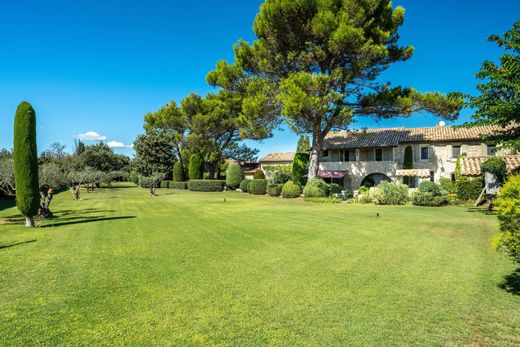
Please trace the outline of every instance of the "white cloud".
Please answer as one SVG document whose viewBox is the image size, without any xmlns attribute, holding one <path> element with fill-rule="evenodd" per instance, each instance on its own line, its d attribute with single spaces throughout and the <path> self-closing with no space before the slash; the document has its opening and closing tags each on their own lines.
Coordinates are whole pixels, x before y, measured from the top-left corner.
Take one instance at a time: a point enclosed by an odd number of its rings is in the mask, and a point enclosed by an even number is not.
<svg viewBox="0 0 520 347">
<path fill-rule="evenodd" d="M 111 148 L 133 148 L 133 144 L 129 145 L 125 145 L 124 143 L 117 141 L 111 141 L 106 144 Z"/>
<path fill-rule="evenodd" d="M 88 132 L 76 135 L 77 140 L 96 141 L 102 141 L 106 140 L 107 137 L 100 134 L 94 131 L 88 131 Z"/>
</svg>

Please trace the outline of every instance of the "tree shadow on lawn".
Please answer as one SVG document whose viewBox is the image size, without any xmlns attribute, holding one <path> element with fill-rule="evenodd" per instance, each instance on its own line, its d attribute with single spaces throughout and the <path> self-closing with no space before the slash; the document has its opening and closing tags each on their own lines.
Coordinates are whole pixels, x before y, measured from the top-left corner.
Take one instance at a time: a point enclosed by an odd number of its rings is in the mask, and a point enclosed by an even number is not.
<svg viewBox="0 0 520 347">
<path fill-rule="evenodd" d="M 87 208 L 88 209 L 71 210 L 64 210 L 54 211 L 54 216 L 48 219 L 44 219 L 40 217 L 36 217 L 36 220 L 41 222 L 44 221 L 50 221 L 54 220 L 58 221 L 63 219 L 64 221 L 73 219 L 84 218 L 81 216 L 85 214 L 100 213 L 110 213 L 117 212 L 114 210 L 103 210 L 99 209 Z M 0 218 L 0 225 L 10 225 L 25 224 L 25 217 L 18 213 L 13 215 L 7 216 Z M 100 218 L 98 215 L 96 218 Z"/>
<path fill-rule="evenodd" d="M 6 245 L 0 245 L 0 250 L 7 248 L 13 247 L 16 246 L 25 244 L 34 242 L 38 241 L 35 239 L 31 239 L 33 240 L 28 240 L 15 243 Z"/>
<path fill-rule="evenodd" d="M 89 216 L 83 217 L 77 216 L 79 217 L 75 217 L 57 218 L 49 219 L 47 224 L 40 226 L 42 228 L 46 228 L 57 227 L 67 225 L 79 224 L 86 223 L 102 221 L 116 220 L 125 219 L 129 219 L 138 218 L 135 216 L 115 216 L 111 217 L 101 216 Z"/>
<path fill-rule="evenodd" d="M 494 210 L 490 211 L 486 208 L 488 207 L 468 207 L 467 210 L 467 212 L 478 212 L 487 215 L 495 215 L 498 213 Z"/>
<path fill-rule="evenodd" d="M 509 275 L 505 276 L 503 283 L 500 284 L 499 287 L 507 292 L 512 294 L 515 295 L 520 295 L 520 268 L 517 268 L 514 272 Z"/>
</svg>

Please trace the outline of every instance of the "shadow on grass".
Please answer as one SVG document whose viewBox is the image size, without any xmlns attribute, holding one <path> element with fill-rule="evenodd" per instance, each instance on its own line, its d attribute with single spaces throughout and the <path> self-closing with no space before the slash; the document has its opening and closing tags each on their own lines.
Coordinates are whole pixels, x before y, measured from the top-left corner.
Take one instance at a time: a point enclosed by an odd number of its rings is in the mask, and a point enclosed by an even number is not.
<svg viewBox="0 0 520 347">
<path fill-rule="evenodd" d="M 5 197 L 0 198 L 0 211 L 6 209 L 16 206 L 16 202 L 14 198 L 10 197 Z"/>
<path fill-rule="evenodd" d="M 98 216 L 88 216 L 86 217 L 76 217 L 60 218 L 56 218 L 48 220 L 48 224 L 42 225 L 41 228 L 59 227 L 59 226 L 79 224 L 86 223 L 112 220 L 129 219 L 138 218 L 135 216 L 116 216 L 112 217 Z"/>
<path fill-rule="evenodd" d="M 507 292 L 512 294 L 515 295 L 520 295 L 520 268 L 517 268 L 514 272 L 509 275 L 505 276 L 504 281 L 504 282 L 499 285 L 499 287 Z"/>
<path fill-rule="evenodd" d="M 489 211 L 487 207 L 487 206 L 483 207 L 469 207 L 467 208 L 467 212 L 476 212 L 487 215 L 496 215 L 497 213 L 495 210 Z"/>
<path fill-rule="evenodd" d="M 35 242 L 38 240 L 35 239 L 31 240 L 23 241 L 7 245 L 0 245 L 0 250 L 3 249 L 12 247 L 29 243 Z"/>
</svg>

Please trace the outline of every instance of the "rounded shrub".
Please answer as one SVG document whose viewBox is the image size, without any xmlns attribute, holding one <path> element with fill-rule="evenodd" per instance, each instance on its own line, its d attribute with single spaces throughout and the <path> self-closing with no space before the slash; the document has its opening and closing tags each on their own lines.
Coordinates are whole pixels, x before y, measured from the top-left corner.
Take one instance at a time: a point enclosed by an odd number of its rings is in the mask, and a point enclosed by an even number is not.
<svg viewBox="0 0 520 347">
<path fill-rule="evenodd" d="M 329 195 L 329 186 L 322 178 L 318 177 L 314 177 L 311 179 L 307 181 L 306 187 L 311 186 L 316 187 L 323 191 L 325 197 Z"/>
<path fill-rule="evenodd" d="M 240 183 L 239 187 L 243 192 L 247 192 L 248 184 L 252 181 L 249 179 L 243 179 Z"/>
<path fill-rule="evenodd" d="M 404 184 L 389 182 L 386 181 L 379 184 L 374 190 L 372 194 L 372 200 L 375 204 L 382 205 L 401 205 L 405 204 L 408 200 L 408 187 Z"/>
<path fill-rule="evenodd" d="M 249 184 L 248 188 L 248 192 L 255 195 L 265 195 L 268 182 L 266 179 L 253 179 Z"/>
<path fill-rule="evenodd" d="M 272 177 L 271 179 L 273 184 L 285 184 L 287 181 L 292 180 L 292 176 L 289 172 L 281 170 L 278 170 L 274 172 Z"/>
<path fill-rule="evenodd" d="M 225 181 L 219 180 L 190 180 L 187 182 L 187 186 L 188 190 L 192 191 L 213 192 L 218 191 L 222 191 L 224 187 L 225 183 Z"/>
<path fill-rule="evenodd" d="M 417 191 L 412 194 L 412 204 L 419 206 L 433 206 L 435 207 L 445 205 L 449 202 L 449 197 L 447 192 L 441 189 L 441 187 L 432 182 L 422 182 L 419 187 Z"/>
<path fill-rule="evenodd" d="M 300 184 L 300 185 L 304 185 L 306 181 L 305 175 L 308 173 L 309 165 L 309 153 L 296 153 L 294 157 L 292 168 L 292 174 L 294 181 Z"/>
<path fill-rule="evenodd" d="M 255 170 L 253 178 L 256 179 L 265 179 L 265 175 L 263 171 L 261 171 L 263 170 L 259 168 Z"/>
<path fill-rule="evenodd" d="M 176 182 L 184 182 L 185 177 L 184 176 L 184 168 L 181 161 L 179 160 L 175 162 L 173 168 L 173 181 Z"/>
<path fill-rule="evenodd" d="M 271 183 L 267 185 L 266 192 L 271 196 L 280 196 L 282 191 L 283 185 L 284 184 Z"/>
<path fill-rule="evenodd" d="M 320 198 L 325 197 L 327 196 L 324 190 L 320 189 L 319 187 L 307 184 L 304 188 L 303 191 L 304 197 L 309 198 Z"/>
<path fill-rule="evenodd" d="M 282 197 L 287 198 L 296 198 L 300 196 L 302 192 L 302 190 L 300 186 L 296 183 L 291 180 L 291 181 L 286 182 L 283 186 L 282 191 Z"/>
<path fill-rule="evenodd" d="M 243 178 L 242 172 L 240 167 L 241 166 L 235 163 L 231 163 L 233 164 L 230 164 L 226 172 L 226 185 L 232 189 L 236 189 L 240 184 Z"/>
<path fill-rule="evenodd" d="M 190 157 L 189 166 L 189 179 L 192 180 L 201 179 L 203 178 L 204 170 L 204 161 L 201 155 L 199 154 L 194 154 Z"/>
<path fill-rule="evenodd" d="M 36 136 L 36 117 L 35 112 L 31 105 L 26 102 L 21 102 L 17 108 L 14 123 L 14 163 L 16 194 L 16 202 L 19 210 L 26 218 L 26 227 L 34 227 L 34 221 L 33 217 L 38 214 L 40 203 L 38 168 L 38 162 Z"/>
</svg>

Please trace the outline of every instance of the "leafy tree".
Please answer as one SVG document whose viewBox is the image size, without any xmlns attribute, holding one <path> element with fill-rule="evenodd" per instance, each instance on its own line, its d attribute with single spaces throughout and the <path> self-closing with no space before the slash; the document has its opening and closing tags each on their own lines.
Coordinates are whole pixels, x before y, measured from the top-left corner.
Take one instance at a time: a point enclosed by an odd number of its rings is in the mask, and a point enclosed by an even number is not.
<svg viewBox="0 0 520 347">
<path fill-rule="evenodd" d="M 204 168 L 204 161 L 201 155 L 197 153 L 195 153 L 190 157 L 189 164 L 189 179 L 192 180 L 197 179 L 201 179 L 203 178 Z"/>
<path fill-rule="evenodd" d="M 469 106 L 477 110 L 472 118 L 476 121 L 469 125 L 497 125 L 503 128 L 489 137 L 489 140 L 495 141 L 504 146 L 520 150 L 520 129 L 519 125 L 520 119 L 520 21 L 515 23 L 512 28 L 501 36 L 491 35 L 488 40 L 495 43 L 499 46 L 505 48 L 506 53 L 501 56 L 499 65 L 488 60 L 483 63 L 480 72 L 475 76 L 484 82 L 476 86 L 481 95 L 469 98 Z"/>
<path fill-rule="evenodd" d="M 484 161 L 481 165 L 481 173 L 486 173 L 487 172 L 495 176 L 498 184 L 503 185 L 507 178 L 507 165 L 504 159 L 499 157 L 492 157 Z"/>
<path fill-rule="evenodd" d="M 319 156 L 325 136 L 332 130 L 346 128 L 356 116 L 370 116 L 380 118 L 409 115 L 414 112 L 427 111 L 449 119 L 456 118 L 464 102 L 460 93 L 442 94 L 438 92 L 422 94 L 412 88 L 390 87 L 389 83 L 380 83 L 377 77 L 393 63 L 407 60 L 412 56 L 413 46 L 403 47 L 398 45 L 398 28 L 404 21 L 404 9 L 400 7 L 392 8 L 391 0 L 355 0 L 333 1 L 307 0 L 266 0 L 255 20 L 253 28 L 258 39 L 252 45 L 240 40 L 235 47 L 235 63 L 231 65 L 221 61 L 208 77 L 210 83 L 229 90 L 245 91 L 246 95 L 242 107 L 243 123 L 253 130 L 243 130 L 258 136 L 269 136 L 274 126 L 283 118 L 292 130 L 299 134 L 311 134 L 311 153 L 308 173 L 309 179 L 317 174 Z"/>
<path fill-rule="evenodd" d="M 292 175 L 295 182 L 301 185 L 305 185 L 306 179 L 304 176 L 308 173 L 309 161 L 309 154 L 300 152 L 295 154 L 292 167 Z"/>
<path fill-rule="evenodd" d="M 88 146 L 85 146 L 84 150 L 77 157 L 77 164 L 78 168 L 92 167 L 95 170 L 106 172 L 127 169 L 129 165 L 129 158 L 123 155 L 115 154 L 112 148 L 110 148 L 105 142 Z"/>
<path fill-rule="evenodd" d="M 178 160 L 174 163 L 173 168 L 173 181 L 178 182 L 184 182 L 185 180 L 185 170 L 181 161 L 179 160 Z"/>
<path fill-rule="evenodd" d="M 21 102 L 16 111 L 14 123 L 14 163 L 16 187 L 16 196 L 17 206 L 20 211 L 26 218 L 26 227 L 34 227 L 34 216 L 38 214 L 38 210 L 40 206 L 40 200 L 38 174 L 38 162 L 36 138 L 36 117 L 35 112 L 31 105 L 26 102 Z"/>
<path fill-rule="evenodd" d="M 226 185 L 230 187 L 231 189 L 235 189 L 239 186 L 241 181 L 242 181 L 243 177 L 240 165 L 235 163 L 233 163 L 229 165 L 229 166 L 226 173 Z"/>
<path fill-rule="evenodd" d="M 51 144 L 50 148 L 42 152 L 40 156 L 39 161 L 41 163 L 57 162 L 61 162 L 67 157 L 67 153 L 63 150 L 65 149 L 65 145 L 61 145 L 61 144 L 56 142 Z"/>
<path fill-rule="evenodd" d="M 133 165 L 139 174 L 146 177 L 156 173 L 165 174 L 171 174 L 171 169 L 175 159 L 175 154 L 174 147 L 172 143 L 172 135 L 170 131 L 164 130 L 150 130 L 143 134 L 138 136 L 134 143 L 134 149 L 136 154 Z"/>
<path fill-rule="evenodd" d="M 14 165 L 14 161 L 12 152 L 5 149 L 0 150 L 0 193 L 2 192 L 7 195 L 15 195 L 15 182 Z"/>
<path fill-rule="evenodd" d="M 299 138 L 297 145 L 297 149 L 296 152 L 299 153 L 310 153 L 311 149 L 310 140 L 309 141 L 309 136 L 303 135 L 302 134 Z"/>
</svg>

